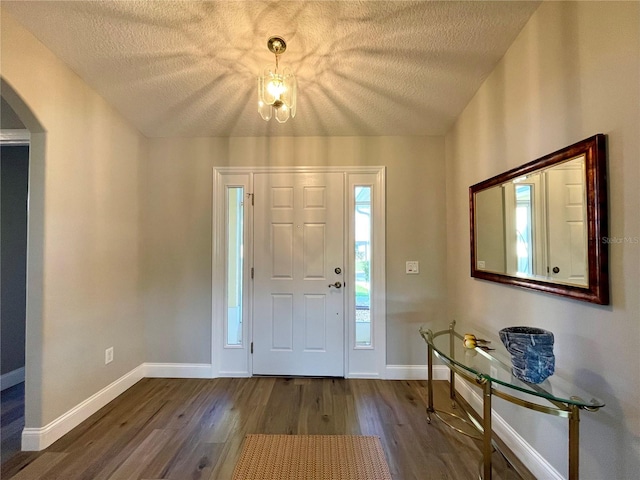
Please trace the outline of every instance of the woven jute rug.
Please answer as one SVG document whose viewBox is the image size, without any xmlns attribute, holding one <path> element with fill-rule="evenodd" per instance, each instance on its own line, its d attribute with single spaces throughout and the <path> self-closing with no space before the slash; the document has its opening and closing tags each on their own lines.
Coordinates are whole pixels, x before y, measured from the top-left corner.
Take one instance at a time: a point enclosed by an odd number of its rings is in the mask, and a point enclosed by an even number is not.
<svg viewBox="0 0 640 480">
<path fill-rule="evenodd" d="M 329 435 L 274 435 L 252 434 L 246 436 L 242 451 L 233 475 L 234 480 L 392 480 L 379 437 L 373 436 Z"/>
</svg>

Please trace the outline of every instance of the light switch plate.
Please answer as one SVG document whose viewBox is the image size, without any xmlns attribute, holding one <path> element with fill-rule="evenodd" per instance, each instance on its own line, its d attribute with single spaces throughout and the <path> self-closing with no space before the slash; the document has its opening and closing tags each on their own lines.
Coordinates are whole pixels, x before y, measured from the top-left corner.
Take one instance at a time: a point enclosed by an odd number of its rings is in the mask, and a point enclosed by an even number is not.
<svg viewBox="0 0 640 480">
<path fill-rule="evenodd" d="M 407 261 L 406 264 L 406 274 L 418 274 L 419 272 L 419 262 L 417 261 Z"/>
</svg>

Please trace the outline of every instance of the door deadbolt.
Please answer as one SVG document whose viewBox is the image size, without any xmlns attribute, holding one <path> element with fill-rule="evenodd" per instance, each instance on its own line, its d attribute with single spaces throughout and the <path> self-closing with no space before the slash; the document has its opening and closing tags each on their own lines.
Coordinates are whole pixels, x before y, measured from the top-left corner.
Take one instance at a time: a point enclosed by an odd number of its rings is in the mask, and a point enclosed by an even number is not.
<svg viewBox="0 0 640 480">
<path fill-rule="evenodd" d="M 342 283 L 338 281 L 333 284 L 330 284 L 327 286 L 331 287 L 335 287 L 336 289 L 340 289 L 342 287 Z"/>
<path fill-rule="evenodd" d="M 340 267 L 336 267 L 334 271 L 337 274 L 341 274 L 342 272 L 341 268 Z"/>
<path fill-rule="evenodd" d="M 557 272 L 558 274 L 560 270 L 559 267 L 555 266 L 557 267 L 555 267 L 552 269 L 553 273 L 557 274 Z"/>
</svg>

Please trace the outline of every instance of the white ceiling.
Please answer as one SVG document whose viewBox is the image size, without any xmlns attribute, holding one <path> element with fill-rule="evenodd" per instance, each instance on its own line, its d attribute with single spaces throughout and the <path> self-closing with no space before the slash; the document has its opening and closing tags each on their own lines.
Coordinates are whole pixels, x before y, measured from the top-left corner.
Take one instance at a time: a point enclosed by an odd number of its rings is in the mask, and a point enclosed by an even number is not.
<svg viewBox="0 0 640 480">
<path fill-rule="evenodd" d="M 437 2 L 359 1 L 69 1 L 3 1 L 1 5 L 148 137 L 180 136 L 347 135 L 444 135 L 538 6 L 539 2 L 496 1 Z M 266 46 L 267 38 L 275 34 L 283 36 L 289 45 L 280 65 L 291 65 L 298 79 L 298 116 L 285 124 L 263 121 L 257 112 L 257 74 L 275 59 Z"/>
</svg>

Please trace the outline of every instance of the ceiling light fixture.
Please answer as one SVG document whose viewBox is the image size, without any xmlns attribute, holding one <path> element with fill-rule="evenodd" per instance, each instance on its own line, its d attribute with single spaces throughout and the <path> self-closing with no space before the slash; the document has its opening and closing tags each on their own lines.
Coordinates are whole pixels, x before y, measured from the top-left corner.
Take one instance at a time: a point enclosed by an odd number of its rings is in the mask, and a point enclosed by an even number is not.
<svg viewBox="0 0 640 480">
<path fill-rule="evenodd" d="M 268 121 L 274 116 L 279 123 L 284 123 L 290 118 L 294 118 L 296 114 L 296 106 L 297 84 L 295 76 L 288 67 L 279 68 L 279 56 L 286 51 L 286 43 L 284 39 L 277 36 L 272 36 L 267 43 L 268 49 L 275 54 L 276 63 L 275 68 L 271 67 L 265 67 L 262 75 L 258 77 L 258 111 L 264 120 Z"/>
</svg>

